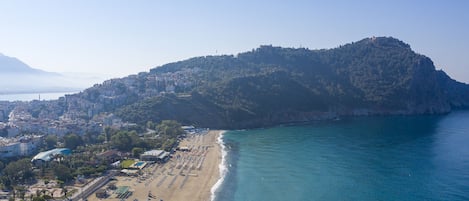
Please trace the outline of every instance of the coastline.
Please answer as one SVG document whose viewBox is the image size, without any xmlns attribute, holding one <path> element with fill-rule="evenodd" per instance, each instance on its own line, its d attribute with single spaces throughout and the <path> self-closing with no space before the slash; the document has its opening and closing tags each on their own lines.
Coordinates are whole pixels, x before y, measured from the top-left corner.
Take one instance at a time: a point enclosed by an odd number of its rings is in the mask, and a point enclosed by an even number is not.
<svg viewBox="0 0 469 201">
<path fill-rule="evenodd" d="M 223 162 L 223 160 L 221 136 L 224 131 L 216 130 L 210 130 L 207 134 L 191 135 L 181 141 L 180 146 L 192 147 L 192 150 L 188 152 L 176 152 L 170 160 L 164 164 L 155 164 L 149 165 L 142 170 L 143 174 L 139 176 L 115 176 L 116 180 L 110 182 L 101 188 L 106 190 L 111 182 L 117 187 L 128 186 L 130 195 L 124 199 L 129 200 L 158 200 L 185 201 L 189 200 L 196 201 L 208 201 L 214 199 L 216 191 L 220 185 L 224 178 L 222 174 Z M 95 193 L 88 197 L 88 201 L 98 201 L 103 200 L 116 201 L 120 200 L 112 190 L 107 190 L 109 196 L 103 199 L 97 198 Z"/>
<path fill-rule="evenodd" d="M 221 160 L 218 166 L 219 174 L 219 178 L 213 186 L 212 186 L 210 190 L 211 194 L 210 201 L 215 201 L 216 195 L 224 181 L 228 170 L 226 162 L 227 151 L 222 138 L 226 131 L 223 130 L 218 132 L 217 143 L 218 143 L 220 156 L 221 156 Z"/>
</svg>

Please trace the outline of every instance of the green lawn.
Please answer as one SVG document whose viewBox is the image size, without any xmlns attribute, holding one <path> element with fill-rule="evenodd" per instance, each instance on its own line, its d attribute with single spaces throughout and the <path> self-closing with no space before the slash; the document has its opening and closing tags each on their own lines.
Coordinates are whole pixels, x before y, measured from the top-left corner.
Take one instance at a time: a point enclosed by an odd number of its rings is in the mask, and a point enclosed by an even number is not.
<svg viewBox="0 0 469 201">
<path fill-rule="evenodd" d="M 123 168 L 127 168 L 134 163 L 135 163 L 135 161 L 131 159 L 126 160 L 122 161 L 121 166 Z"/>
</svg>

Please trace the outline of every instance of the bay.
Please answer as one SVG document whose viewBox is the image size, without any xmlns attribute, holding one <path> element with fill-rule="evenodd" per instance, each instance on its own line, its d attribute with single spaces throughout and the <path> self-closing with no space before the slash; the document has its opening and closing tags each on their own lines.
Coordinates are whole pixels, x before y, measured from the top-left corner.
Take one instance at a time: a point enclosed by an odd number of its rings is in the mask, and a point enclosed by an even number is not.
<svg viewBox="0 0 469 201">
<path fill-rule="evenodd" d="M 323 200 L 441 200 L 469 200 L 469 111 L 458 111 L 447 115 L 435 116 L 403 116 L 350 118 L 337 121 L 313 123 L 309 125 L 288 126 L 253 130 L 226 132 L 222 138 L 227 152 L 226 164 L 228 171 L 221 186 L 217 191 L 215 200 L 224 201 Z"/>
<path fill-rule="evenodd" d="M 44 92 L 42 93 L 30 93 L 10 94 L 0 94 L 0 101 L 26 101 L 39 100 L 40 97 L 40 100 L 55 100 L 66 95 L 67 94 L 73 94 L 78 92 Z"/>
</svg>

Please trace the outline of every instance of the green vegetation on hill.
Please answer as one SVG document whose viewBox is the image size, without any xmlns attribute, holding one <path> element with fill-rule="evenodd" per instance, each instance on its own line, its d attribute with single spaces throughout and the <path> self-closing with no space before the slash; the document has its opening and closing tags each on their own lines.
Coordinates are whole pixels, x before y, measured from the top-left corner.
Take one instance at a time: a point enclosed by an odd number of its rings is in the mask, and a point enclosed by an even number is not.
<svg viewBox="0 0 469 201">
<path fill-rule="evenodd" d="M 325 118 L 332 118 L 338 115 L 369 114 L 394 114 L 439 113 L 449 112 L 451 108 L 468 106 L 469 98 L 467 85 L 452 80 L 441 71 L 436 71 L 431 60 L 425 56 L 414 53 L 407 44 L 392 38 L 369 38 L 333 49 L 312 51 L 307 49 L 298 49 L 263 46 L 250 52 L 240 54 L 236 56 L 200 57 L 166 65 L 152 70 L 150 74 L 174 72 L 190 69 L 201 69 L 192 77 L 198 84 L 192 91 L 192 98 L 179 98 L 174 95 L 168 95 L 142 101 L 127 106 L 119 110 L 118 114 L 127 120 L 139 122 L 148 119 L 172 118 L 187 123 L 193 123 L 201 125 L 232 128 L 261 126 Z M 196 114 L 200 117 L 190 117 Z"/>
<path fill-rule="evenodd" d="M 432 61 L 427 57 L 413 52 L 409 45 L 393 38 L 379 37 L 366 39 L 329 50 L 317 50 L 286 48 L 265 46 L 234 56 L 211 56 L 194 58 L 154 68 L 148 73 L 141 73 L 135 76 L 114 80 L 109 84 L 99 85 L 85 91 L 83 96 L 86 100 L 103 103 L 103 107 L 114 112 L 125 120 L 143 125 L 146 121 L 151 120 L 156 122 L 165 119 L 175 119 L 184 124 L 190 124 L 207 127 L 226 128 L 240 128 L 268 126 L 278 124 L 335 118 L 344 115 L 409 114 L 426 114 L 445 113 L 457 108 L 465 108 L 469 106 L 469 86 L 453 80 L 442 71 L 436 71 Z M 113 97 L 112 101 L 106 100 L 103 96 L 93 95 L 104 93 Z"/>
</svg>

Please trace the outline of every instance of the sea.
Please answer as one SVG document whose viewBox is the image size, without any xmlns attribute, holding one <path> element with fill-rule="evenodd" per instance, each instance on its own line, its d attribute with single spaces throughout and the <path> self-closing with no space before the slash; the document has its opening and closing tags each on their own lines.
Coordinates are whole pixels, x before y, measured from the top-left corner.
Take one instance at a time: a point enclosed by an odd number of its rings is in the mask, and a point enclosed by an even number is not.
<svg viewBox="0 0 469 201">
<path fill-rule="evenodd" d="M 78 92 L 44 92 L 42 93 L 29 93 L 9 94 L 0 94 L 0 101 L 24 101 L 43 100 L 56 100 L 66 95 L 67 94 L 73 94 Z"/>
<path fill-rule="evenodd" d="M 228 131 L 222 135 L 223 161 L 221 168 L 222 177 L 213 190 L 212 200 L 219 201 L 344 201 L 352 200 L 369 201 L 438 201 L 442 200 L 461 201 L 469 201 L 469 111 L 457 111 L 446 115 L 428 116 L 409 116 L 363 117 L 347 118 L 335 121 L 314 122 L 306 125 L 282 126 L 264 129 Z"/>
</svg>

